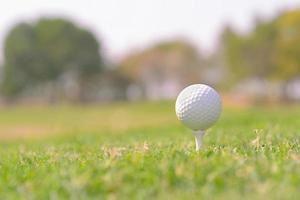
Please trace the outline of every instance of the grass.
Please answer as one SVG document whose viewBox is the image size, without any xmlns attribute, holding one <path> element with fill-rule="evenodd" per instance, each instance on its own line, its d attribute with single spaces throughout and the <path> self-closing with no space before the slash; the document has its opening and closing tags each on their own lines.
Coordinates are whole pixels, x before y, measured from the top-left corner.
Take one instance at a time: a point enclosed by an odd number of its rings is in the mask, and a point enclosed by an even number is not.
<svg viewBox="0 0 300 200">
<path fill-rule="evenodd" d="M 204 149 L 200 152 L 195 152 L 193 137 L 189 130 L 183 127 L 175 118 L 173 102 L 159 102 L 155 103 L 141 103 L 129 104 L 123 103 L 95 106 L 14 107 L 0 109 L 0 116 L 0 199 L 243 199 L 300 199 L 300 144 L 299 140 L 300 120 L 300 107 L 256 108 L 247 108 L 241 109 L 225 108 L 219 121 L 205 136 Z"/>
</svg>

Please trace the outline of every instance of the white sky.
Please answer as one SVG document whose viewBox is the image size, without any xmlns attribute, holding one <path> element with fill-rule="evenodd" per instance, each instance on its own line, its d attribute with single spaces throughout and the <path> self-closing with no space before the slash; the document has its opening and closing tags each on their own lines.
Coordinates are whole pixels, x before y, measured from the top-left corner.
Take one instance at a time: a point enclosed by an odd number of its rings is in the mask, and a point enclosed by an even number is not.
<svg viewBox="0 0 300 200">
<path fill-rule="evenodd" d="M 178 37 L 183 37 L 188 39 L 198 47 L 207 51 L 211 51 L 216 43 L 216 40 L 221 29 L 225 23 L 229 23 L 241 30 L 246 30 L 250 28 L 253 20 L 253 17 L 257 15 L 269 18 L 275 15 L 281 10 L 300 7 L 300 0 L 125 0 L 17 0 L 0 0 L 0 47 L 3 47 L 3 42 L 5 35 L 16 22 L 34 20 L 41 16 L 61 16 L 69 18 L 94 32 L 100 41 L 104 42 L 104 52 L 112 58 L 117 58 L 136 48 L 141 48 L 154 42 L 166 39 L 170 39 Z"/>
</svg>

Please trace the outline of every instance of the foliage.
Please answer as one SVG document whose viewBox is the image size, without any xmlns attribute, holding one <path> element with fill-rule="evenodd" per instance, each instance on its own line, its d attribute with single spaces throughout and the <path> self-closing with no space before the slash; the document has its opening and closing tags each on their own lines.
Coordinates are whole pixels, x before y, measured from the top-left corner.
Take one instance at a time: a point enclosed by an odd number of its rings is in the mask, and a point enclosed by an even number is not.
<svg viewBox="0 0 300 200">
<path fill-rule="evenodd" d="M 236 79 L 242 79 L 246 77 L 267 78 L 274 72 L 273 56 L 274 52 L 275 41 L 276 31 L 273 22 L 264 22 L 258 19 L 256 22 L 256 25 L 253 31 L 246 35 L 240 35 L 238 34 L 228 27 L 225 29 L 222 35 L 224 58 L 228 65 L 231 69 L 233 77 Z"/>
<path fill-rule="evenodd" d="M 277 18 L 276 23 L 276 29 L 278 30 L 278 34 L 276 40 L 274 51 L 275 51 L 274 62 L 276 67 L 275 70 L 274 77 L 282 79 L 289 80 L 295 78 L 300 75 L 300 59 L 299 61 L 300 53 L 300 10 L 295 10 L 286 12 Z"/>
<path fill-rule="evenodd" d="M 159 43 L 151 47 L 137 53 L 127 56 L 120 64 L 120 71 L 127 77 L 134 81 L 138 82 L 142 82 L 148 79 L 155 79 L 157 83 L 167 79 L 175 79 L 184 82 L 184 83 L 193 81 L 194 80 L 198 80 L 200 76 L 199 71 L 202 65 L 201 61 L 201 57 L 198 53 L 194 46 L 183 40 L 176 40 L 172 41 Z"/>
<path fill-rule="evenodd" d="M 295 10 L 293 11 L 288 11 L 284 12 L 276 18 L 269 21 L 264 21 L 257 19 L 253 30 L 246 34 L 239 34 L 228 27 L 224 29 L 221 39 L 222 47 L 223 45 L 224 58 L 232 73 L 236 79 L 241 79 L 251 77 L 267 79 L 275 79 L 281 81 L 287 81 L 300 75 L 300 63 L 299 59 L 300 51 L 300 11 Z"/>
<path fill-rule="evenodd" d="M 231 74 L 231 75 L 230 79 L 237 79 L 246 75 L 245 68 L 241 66 L 243 62 L 241 49 L 244 42 L 243 43 L 243 38 L 242 38 L 233 30 L 228 26 L 223 30 L 221 37 L 222 49 L 224 60 L 230 70 Z"/>
<path fill-rule="evenodd" d="M 38 84 L 43 84 L 52 81 L 56 81 L 61 75 L 70 71 L 78 73 L 79 82 L 84 82 L 91 76 L 99 73 L 103 65 L 102 58 L 99 53 L 99 45 L 93 34 L 88 31 L 77 26 L 71 22 L 63 19 L 42 19 L 33 24 L 22 23 L 15 26 L 6 37 L 5 42 L 5 47 L 3 81 L 2 85 L 4 94 L 8 96 L 13 96 L 17 95 L 25 89 L 32 87 Z"/>
<path fill-rule="evenodd" d="M 300 170 L 299 165 L 300 160 L 299 123 L 298 117 L 300 109 L 296 107 L 268 108 L 247 108 L 239 109 L 225 108 L 220 120 L 205 136 L 204 149 L 198 153 L 194 151 L 194 141 L 190 130 L 185 129 L 176 119 L 173 108 L 173 102 L 158 102 L 156 103 L 118 104 L 98 106 L 55 106 L 50 108 L 44 107 L 14 107 L 2 109 L 0 116 L 0 128 L 2 138 L 12 130 L 17 135 L 18 129 L 22 133 L 29 129 L 28 134 L 40 131 L 40 134 L 50 134 L 50 136 L 36 134 L 37 138 L 32 140 L 33 135 L 28 135 L 26 139 L 2 139 L 0 143 L 0 199 L 143 199 L 299 199 Z"/>
</svg>

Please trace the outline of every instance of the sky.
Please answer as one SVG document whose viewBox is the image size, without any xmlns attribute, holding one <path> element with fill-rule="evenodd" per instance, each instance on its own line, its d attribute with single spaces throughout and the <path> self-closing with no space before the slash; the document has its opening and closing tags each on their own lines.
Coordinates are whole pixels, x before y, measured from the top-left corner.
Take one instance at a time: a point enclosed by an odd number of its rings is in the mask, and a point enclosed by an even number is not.
<svg viewBox="0 0 300 200">
<path fill-rule="evenodd" d="M 25 21 L 32 22 L 43 16 L 52 17 L 65 17 L 94 32 L 95 35 L 102 44 L 104 53 L 111 58 L 121 58 L 133 50 L 141 49 L 163 40 L 170 40 L 178 38 L 184 38 L 188 40 L 204 52 L 211 52 L 217 43 L 218 36 L 225 24 L 230 24 L 240 31 L 246 31 L 252 28 L 254 16 L 260 16 L 267 19 L 275 16 L 281 11 L 285 9 L 300 8 L 300 0 L 190 0 L 82 0 L 0 0 L 0 55 L 2 54 L 3 44 L 5 36 L 8 32 L 16 23 Z"/>
</svg>

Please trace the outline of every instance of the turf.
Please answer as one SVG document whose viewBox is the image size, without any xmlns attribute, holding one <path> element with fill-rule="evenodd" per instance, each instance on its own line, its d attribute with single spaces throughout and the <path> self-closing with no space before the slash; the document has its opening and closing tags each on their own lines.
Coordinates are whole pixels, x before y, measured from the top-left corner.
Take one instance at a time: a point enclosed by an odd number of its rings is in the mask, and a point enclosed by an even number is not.
<svg viewBox="0 0 300 200">
<path fill-rule="evenodd" d="M 201 152 L 195 152 L 193 137 L 189 130 L 183 127 L 175 118 L 173 102 L 157 102 L 155 103 L 118 103 L 105 105 L 81 106 L 21 107 L 1 108 L 0 113 L 0 131 L 2 138 L 0 144 L 0 199 L 300 199 L 300 144 L 299 140 L 300 120 L 300 107 L 256 108 L 245 108 L 241 109 L 225 108 L 218 123 L 206 133 L 204 147 Z"/>
</svg>

